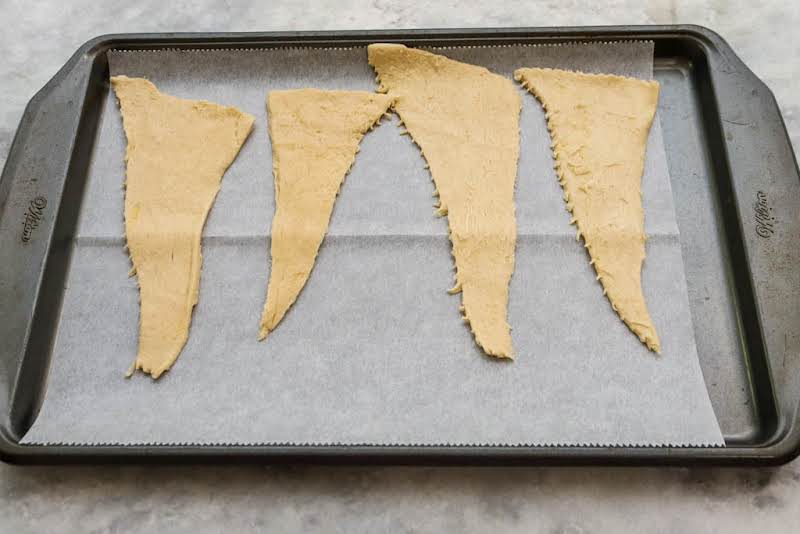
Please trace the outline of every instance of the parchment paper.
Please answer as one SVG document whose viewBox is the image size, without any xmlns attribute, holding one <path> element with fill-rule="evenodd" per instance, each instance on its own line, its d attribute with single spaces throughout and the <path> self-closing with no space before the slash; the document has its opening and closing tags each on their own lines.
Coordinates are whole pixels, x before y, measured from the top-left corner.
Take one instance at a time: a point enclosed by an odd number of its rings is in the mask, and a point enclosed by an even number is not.
<svg viewBox="0 0 800 534">
<path fill-rule="evenodd" d="M 205 230 L 200 296 L 187 345 L 173 369 L 156 383 L 144 375 L 122 378 L 136 355 L 138 324 L 137 289 L 123 245 L 124 132 L 113 92 L 107 95 L 92 160 L 43 407 L 24 443 L 312 443 L 719 446 L 723 443 L 698 363 L 668 173 L 658 120 L 651 131 L 643 187 L 648 240 L 643 280 L 647 301 L 664 348 L 661 357 L 649 352 L 613 313 L 569 221 L 554 172 L 543 113 L 533 96 L 522 90 L 521 151 L 516 197 L 519 236 L 509 309 L 517 360 L 511 363 L 483 357 L 459 316 L 460 297 L 447 295 L 453 271 L 445 219 L 434 218 L 433 184 L 416 147 L 400 131 L 395 116 L 367 135 L 336 204 L 330 228 L 307 286 L 277 329 L 262 344 L 256 341 L 269 272 L 269 229 L 275 206 L 265 103 L 268 90 L 305 87 L 375 90 L 374 75 L 363 49 L 109 52 L 111 74 L 148 77 L 165 93 L 237 106 L 257 117 L 254 131 L 226 176 Z M 438 49 L 451 58 L 483 65 L 510 78 L 515 67 L 546 66 L 652 77 L 652 43 L 615 44 Z"/>
</svg>

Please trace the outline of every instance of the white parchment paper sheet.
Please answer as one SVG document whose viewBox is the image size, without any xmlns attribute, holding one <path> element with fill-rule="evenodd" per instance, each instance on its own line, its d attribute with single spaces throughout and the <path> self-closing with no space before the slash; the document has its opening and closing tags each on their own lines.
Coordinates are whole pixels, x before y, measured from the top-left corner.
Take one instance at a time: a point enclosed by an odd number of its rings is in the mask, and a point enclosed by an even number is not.
<svg viewBox="0 0 800 534">
<path fill-rule="evenodd" d="M 189 340 L 174 368 L 156 383 L 144 375 L 122 378 L 136 355 L 138 323 L 137 289 L 123 245 L 124 132 L 113 92 L 105 101 L 89 175 L 43 407 L 24 443 L 273 443 L 723 445 L 697 358 L 665 154 L 658 120 L 651 131 L 643 186 L 648 240 L 643 282 L 649 306 L 664 347 L 661 357 L 650 353 L 615 315 L 597 283 L 581 243 L 576 242 L 554 173 L 543 113 L 535 98 L 522 90 L 521 151 L 516 195 L 519 236 L 509 309 L 517 358 L 512 364 L 483 357 L 459 315 L 460 297 L 446 294 L 454 275 L 445 219 L 434 218 L 432 182 L 417 149 L 400 130 L 394 117 L 366 136 L 336 205 L 330 228 L 308 284 L 277 330 L 263 344 L 255 341 L 269 273 L 269 230 L 274 208 L 271 154 L 264 101 L 269 90 L 306 87 L 375 90 L 374 75 L 366 60 L 365 48 L 354 49 L 109 52 L 111 73 L 150 78 L 165 93 L 236 106 L 256 116 L 255 130 L 225 177 L 204 233 L 202 281 Z M 652 43 L 613 44 L 439 49 L 448 57 L 482 65 L 510 77 L 516 67 L 545 66 L 652 77 Z"/>
</svg>

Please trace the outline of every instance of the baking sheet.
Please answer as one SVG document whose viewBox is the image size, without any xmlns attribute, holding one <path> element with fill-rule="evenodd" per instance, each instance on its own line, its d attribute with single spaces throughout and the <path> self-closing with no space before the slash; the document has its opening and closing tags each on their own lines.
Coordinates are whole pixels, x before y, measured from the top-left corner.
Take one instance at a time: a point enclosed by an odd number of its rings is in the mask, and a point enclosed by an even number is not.
<svg viewBox="0 0 800 534">
<path fill-rule="evenodd" d="M 646 297 L 663 345 L 661 357 L 650 353 L 613 313 L 568 220 L 553 167 L 543 113 L 534 98 L 523 91 L 522 146 L 516 195 L 519 238 L 508 312 L 518 359 L 510 364 L 481 356 L 458 312 L 460 297 L 445 293 L 453 279 L 446 220 L 433 217 L 433 185 L 418 151 L 392 117 L 364 138 L 360 152 L 337 201 L 331 226 L 308 284 L 277 330 L 262 344 L 255 340 L 269 272 L 269 226 L 274 210 L 271 159 L 264 102 L 268 90 L 304 87 L 374 90 L 374 76 L 363 49 L 109 52 L 111 73 L 149 77 L 163 92 L 236 106 L 256 116 L 255 130 L 225 177 L 204 233 L 202 281 L 189 341 L 172 371 L 156 382 L 140 374 L 127 381 L 122 376 L 136 355 L 139 296 L 123 244 L 124 134 L 113 93 L 108 94 L 91 163 L 44 403 L 23 443 L 277 443 L 723 446 L 698 362 L 668 173 L 658 120 L 651 131 L 643 185 L 648 241 L 643 280 Z M 509 75 L 519 66 L 549 66 L 651 78 L 652 42 L 612 44 L 439 49 L 440 53 Z"/>
</svg>

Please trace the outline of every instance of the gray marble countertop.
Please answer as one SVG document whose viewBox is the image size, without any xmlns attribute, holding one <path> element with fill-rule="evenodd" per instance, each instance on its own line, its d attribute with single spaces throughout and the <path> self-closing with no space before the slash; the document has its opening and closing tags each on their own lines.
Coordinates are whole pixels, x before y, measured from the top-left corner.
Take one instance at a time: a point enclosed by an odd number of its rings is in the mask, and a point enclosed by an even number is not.
<svg viewBox="0 0 800 534">
<path fill-rule="evenodd" d="M 0 532 L 241 532 L 250 530 L 348 532 L 539 532 L 573 534 L 599 532 L 792 532 L 800 522 L 800 460 L 777 469 L 618 469 L 602 468 L 530 469 L 266 467 L 22 467 L 0 464 Z M 101 33 L 158 31 L 263 31 L 267 30 L 691 23 L 708 26 L 723 35 L 743 59 L 775 92 L 795 147 L 800 146 L 800 4 L 792 0 L 775 0 L 757 3 L 746 0 L 613 0 L 605 3 L 586 0 L 488 2 L 484 1 L 424 0 L 413 2 L 318 0 L 258 2 L 204 1 L 172 4 L 159 0 L 73 2 L 0 0 L 0 19 L 5 22 L 1 36 L 0 167 L 4 162 L 25 103 L 57 70 L 80 44 Z"/>
</svg>

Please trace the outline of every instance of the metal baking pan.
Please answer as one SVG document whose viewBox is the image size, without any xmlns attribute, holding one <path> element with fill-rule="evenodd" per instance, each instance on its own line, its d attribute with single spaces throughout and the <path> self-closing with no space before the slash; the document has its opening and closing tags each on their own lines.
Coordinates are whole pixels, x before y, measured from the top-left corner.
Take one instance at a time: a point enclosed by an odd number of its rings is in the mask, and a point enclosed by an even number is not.
<svg viewBox="0 0 800 534">
<path fill-rule="evenodd" d="M 800 203 L 798 166 L 773 94 L 713 31 L 697 26 L 608 27 L 200 34 L 137 34 L 101 36 L 86 43 L 27 105 L 0 181 L 0 459 L 17 463 L 132 462 L 154 461 L 481 464 L 764 465 L 784 463 L 800 454 Z M 639 40 L 655 42 L 654 75 L 661 83 L 660 115 L 673 188 L 699 356 L 710 396 L 726 441 L 726 448 L 615 447 L 369 446 L 123 446 L 21 445 L 20 441 L 35 420 L 45 394 L 53 341 L 59 318 L 72 241 L 81 208 L 86 171 L 95 140 L 101 105 L 108 89 L 108 49 L 325 47 L 357 46 L 379 41 L 431 46 L 484 45 Z M 705 337 L 704 321 L 711 316 L 730 326 Z M 710 272 L 724 271 L 725 285 L 709 285 Z"/>
</svg>

